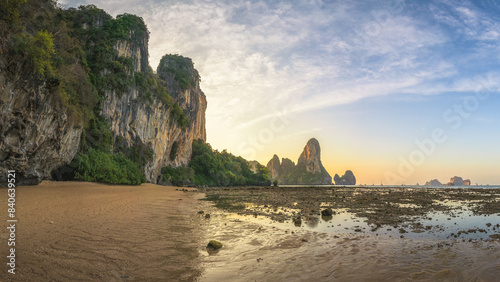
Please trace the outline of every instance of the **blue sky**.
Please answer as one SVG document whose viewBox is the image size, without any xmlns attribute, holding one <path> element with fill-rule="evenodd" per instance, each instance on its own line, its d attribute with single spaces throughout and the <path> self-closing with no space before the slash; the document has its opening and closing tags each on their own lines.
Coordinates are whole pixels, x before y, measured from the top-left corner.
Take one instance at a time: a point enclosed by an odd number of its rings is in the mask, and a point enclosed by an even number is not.
<svg viewBox="0 0 500 282">
<path fill-rule="evenodd" d="M 362 183 L 421 183 L 436 178 L 443 182 L 456 175 L 471 179 L 473 183 L 500 183 L 499 167 L 500 107 L 500 4 L 493 0 L 465 1 L 338 1 L 316 0 L 292 1 L 171 1 L 135 0 L 95 2 L 64 0 L 67 7 L 93 3 L 114 16 L 123 13 L 132 13 L 143 17 L 150 31 L 150 64 L 155 68 L 163 54 L 176 53 L 192 58 L 202 78 L 201 86 L 208 98 L 207 123 L 208 142 L 218 149 L 227 149 L 233 153 L 266 164 L 274 153 L 295 161 L 309 138 L 316 137 L 321 144 L 323 164 L 332 175 L 351 169 Z M 430 139 L 435 129 L 441 129 L 447 138 L 426 155 L 415 143 Z M 413 169 L 400 169 L 404 162 L 409 162 Z"/>
</svg>

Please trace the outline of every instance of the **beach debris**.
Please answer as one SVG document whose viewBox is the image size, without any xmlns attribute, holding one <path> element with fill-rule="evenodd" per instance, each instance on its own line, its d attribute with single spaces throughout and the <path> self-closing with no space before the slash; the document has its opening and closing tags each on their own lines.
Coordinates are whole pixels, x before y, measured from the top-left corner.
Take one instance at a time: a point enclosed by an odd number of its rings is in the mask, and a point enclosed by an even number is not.
<svg viewBox="0 0 500 282">
<path fill-rule="evenodd" d="M 303 238 L 303 239 L 300 240 L 303 242 L 308 242 L 308 240 Z"/>
<path fill-rule="evenodd" d="M 198 214 L 204 214 L 204 211 L 198 211 Z"/>
<path fill-rule="evenodd" d="M 207 246 L 208 249 L 216 250 L 222 248 L 222 246 L 223 246 L 221 242 L 215 240 L 211 240 L 211 242 L 210 240 Z"/>
<path fill-rule="evenodd" d="M 258 263 L 264 260 L 262 258 L 258 258 L 256 259 Z"/>
<path fill-rule="evenodd" d="M 211 215 L 210 217 L 210 214 L 206 214 L 205 217 L 206 219 L 210 219 Z"/>
</svg>

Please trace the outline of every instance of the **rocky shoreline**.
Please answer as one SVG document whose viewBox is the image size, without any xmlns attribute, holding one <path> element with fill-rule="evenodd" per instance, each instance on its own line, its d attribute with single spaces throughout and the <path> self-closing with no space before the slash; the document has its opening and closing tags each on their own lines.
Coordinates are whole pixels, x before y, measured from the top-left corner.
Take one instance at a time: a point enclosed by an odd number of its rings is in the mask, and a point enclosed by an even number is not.
<svg viewBox="0 0 500 282">
<path fill-rule="evenodd" d="M 446 233 L 446 238 L 477 238 L 500 239 L 500 189 L 414 188 L 383 188 L 361 187 L 353 188 L 325 187 L 227 187 L 225 188 L 198 188 L 198 191 L 206 194 L 206 199 L 214 202 L 216 207 L 243 215 L 256 217 L 261 216 L 267 217 L 276 222 L 292 224 L 299 227 L 306 223 L 317 222 L 332 223 L 336 222 L 335 216 L 343 214 L 350 216 L 352 221 L 364 223 L 350 229 L 354 232 L 364 232 L 368 234 L 382 230 L 395 231 L 404 237 L 408 233 Z M 479 220 L 478 224 L 471 226 L 462 223 L 462 221 L 469 222 L 468 216 Z M 437 220 L 438 214 L 443 220 L 437 224 L 431 222 Z M 454 222 L 451 228 L 444 228 Z"/>
</svg>

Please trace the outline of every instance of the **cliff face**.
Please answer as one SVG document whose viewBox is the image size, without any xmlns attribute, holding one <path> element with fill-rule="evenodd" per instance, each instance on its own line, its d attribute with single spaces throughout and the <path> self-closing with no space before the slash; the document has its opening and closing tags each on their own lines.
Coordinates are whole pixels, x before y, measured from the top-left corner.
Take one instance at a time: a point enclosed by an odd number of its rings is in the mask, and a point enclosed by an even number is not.
<svg viewBox="0 0 500 282">
<path fill-rule="evenodd" d="M 267 167 L 270 173 L 272 179 L 279 179 L 280 174 L 281 170 L 281 164 L 278 156 L 275 154 L 271 160 L 267 163 Z"/>
<path fill-rule="evenodd" d="M 306 171 L 313 174 L 317 174 L 322 172 L 322 166 L 320 158 L 320 149 L 319 142 L 315 138 L 311 138 L 307 143 L 303 150 L 303 151 L 299 157 L 297 165 L 300 166 L 305 166 Z"/>
<path fill-rule="evenodd" d="M 193 71 L 189 78 L 193 81 L 192 85 L 182 88 L 171 73 L 163 70 L 163 66 L 158 66 L 158 73 L 164 85 L 183 111 L 187 114 L 189 122 L 187 126 L 181 127 L 171 113 L 172 107 L 165 104 L 157 97 L 151 97 L 152 101 L 146 103 L 142 101 L 138 90 L 133 87 L 126 93 L 117 93 L 113 91 L 106 91 L 102 111 L 102 115 L 110 122 L 113 135 L 122 139 L 130 147 L 138 142 L 152 150 L 152 158 L 145 166 L 145 174 L 147 182 L 158 183 L 161 177 L 161 169 L 166 166 L 187 166 L 190 160 L 192 151 L 192 143 L 194 139 L 206 140 L 205 119 L 205 113 L 207 105 L 206 97 L 199 87 L 199 78 L 190 59 L 183 58 Z M 120 41 L 114 46 L 123 57 L 131 58 L 134 63 L 134 73 L 147 69 L 147 41 L 147 36 L 142 44 L 136 46 Z M 177 147 L 175 156 L 171 158 L 171 152 L 175 142 Z M 168 64 L 169 60 L 162 60 L 162 64 Z M 175 70 L 175 66 L 170 69 Z"/>
<path fill-rule="evenodd" d="M 200 78 L 190 59 L 179 56 L 166 56 L 158 70 L 158 75 L 154 74 L 148 64 L 148 46 L 149 34 L 142 18 L 130 14 L 118 15 L 115 20 L 105 12 L 92 5 L 60 10 L 50 1 L 28 1 L 18 14 L 25 18 L 18 21 L 19 28 L 11 28 L 14 24 L 2 22 L 6 17 L 0 17 L 0 167 L 4 170 L 16 170 L 18 184 L 37 184 L 43 179 L 71 179 L 71 172 L 75 169 L 73 160 L 84 160 L 90 150 L 100 150 L 103 157 L 115 164 L 120 163 L 109 156 L 122 153 L 130 168 L 139 171 L 143 167 L 147 182 L 158 183 L 161 169 L 166 166 L 185 166 L 190 162 L 193 139 L 206 139 L 205 124 L 206 97 L 199 87 Z M 0 183 L 5 183 L 6 173 L 0 175 Z"/>
<path fill-rule="evenodd" d="M 331 177 L 321 163 L 320 148 L 319 143 L 315 138 L 311 138 L 307 143 L 298 159 L 297 166 L 290 159 L 283 158 L 281 164 L 277 155 L 272 158 L 267 165 L 273 180 L 277 180 L 283 184 L 332 184 L 332 179 Z"/>
<path fill-rule="evenodd" d="M 71 161 L 77 152 L 82 131 L 81 122 L 74 119 L 68 111 L 46 83 L 28 77 L 24 72 L 23 65 L 11 57 L 6 56 L 4 50 L 5 42 L 0 44 L 0 167 L 3 171 L 16 170 L 16 183 L 21 184 L 37 184 L 44 178 L 50 178 L 50 172 L 54 169 Z M 6 173 L 1 173 L 0 178 L 0 183 L 6 183 Z"/>
</svg>

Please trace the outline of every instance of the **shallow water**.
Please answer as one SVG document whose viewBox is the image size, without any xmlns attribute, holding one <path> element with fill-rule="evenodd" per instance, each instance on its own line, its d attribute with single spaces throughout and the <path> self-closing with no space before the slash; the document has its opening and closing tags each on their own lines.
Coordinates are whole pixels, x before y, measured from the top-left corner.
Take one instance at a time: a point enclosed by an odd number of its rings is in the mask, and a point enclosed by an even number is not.
<svg viewBox="0 0 500 282">
<path fill-rule="evenodd" d="M 320 214 L 302 217 L 302 223 L 298 226 L 291 220 L 281 222 L 272 220 L 268 217 L 260 215 L 253 216 L 233 213 L 227 216 L 231 219 L 236 219 L 265 225 L 278 227 L 282 229 L 291 231 L 306 230 L 315 232 L 336 233 L 358 233 L 379 236 L 384 236 L 416 238 L 443 239 L 450 238 L 473 239 L 489 239 L 490 235 L 500 233 L 500 214 L 484 215 L 479 215 L 475 214 L 469 209 L 464 208 L 447 211 L 430 212 L 421 217 L 414 217 L 412 222 L 407 222 L 397 226 L 389 226 L 385 225 L 378 228 L 374 225 L 370 225 L 365 222 L 368 219 L 364 217 L 359 217 L 343 208 L 344 209 L 333 209 L 334 213 L 331 217 L 320 216 Z M 302 213 L 297 209 L 290 209 L 280 207 L 273 210 L 275 212 L 292 216 Z M 271 208 L 246 203 L 247 210 L 258 212 L 259 211 L 267 211 Z M 442 203 L 456 208 L 464 206 L 464 202 L 458 201 L 447 201 Z M 411 208 L 413 204 L 397 204 L 407 208 Z M 322 203 L 321 206 L 328 206 L 328 203 Z"/>
<path fill-rule="evenodd" d="M 449 239 L 440 239 L 433 234 L 412 237 L 407 233 L 403 239 L 398 232 L 392 235 L 369 232 L 361 233 L 353 232 L 352 227 L 367 225 L 361 221 L 352 221 L 352 213 L 341 213 L 330 221 L 320 219 L 305 222 L 300 228 L 289 222 L 274 222 L 262 216 L 244 216 L 232 213 L 228 214 L 214 209 L 210 222 L 206 222 L 207 238 L 220 240 L 225 245 L 219 252 L 212 254 L 201 251 L 203 271 L 200 281 L 394 281 L 495 281 L 500 273 L 500 243 L 496 241 Z M 330 227 L 334 221 L 342 226 Z"/>
</svg>

